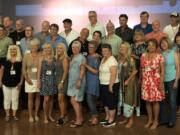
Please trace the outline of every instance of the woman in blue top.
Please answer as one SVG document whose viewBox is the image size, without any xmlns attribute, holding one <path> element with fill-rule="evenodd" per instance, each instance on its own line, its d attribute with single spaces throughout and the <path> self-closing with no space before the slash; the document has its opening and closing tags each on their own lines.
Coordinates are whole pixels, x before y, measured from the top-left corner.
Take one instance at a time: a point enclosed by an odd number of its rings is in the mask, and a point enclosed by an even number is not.
<svg viewBox="0 0 180 135">
<path fill-rule="evenodd" d="M 98 43 L 95 41 L 90 41 L 88 45 L 88 49 L 89 55 L 87 57 L 87 64 L 85 66 L 87 70 L 86 73 L 86 80 L 89 80 L 86 83 L 87 102 L 91 113 L 91 117 L 90 122 L 91 120 L 91 125 L 95 125 L 98 124 L 98 117 L 97 119 L 98 113 L 96 107 L 96 100 L 99 95 L 99 82 L 98 71 L 100 63 L 100 58 L 97 54 L 96 52 L 97 46 Z"/>
<path fill-rule="evenodd" d="M 161 102 L 160 107 L 160 123 L 165 124 L 167 123 L 169 128 L 173 127 L 176 121 L 176 103 L 177 91 L 179 72 L 179 66 L 178 55 L 172 48 L 171 50 L 171 45 L 169 39 L 165 37 L 163 37 L 160 42 L 160 47 L 162 51 L 162 53 L 165 59 L 165 74 L 164 83 L 166 95 L 165 101 L 163 101 Z M 167 103 L 166 101 L 168 101 L 168 105 L 167 107 Z M 168 109 L 164 109 L 167 108 L 168 106 Z M 168 110 L 170 111 L 167 111 Z"/>
<path fill-rule="evenodd" d="M 79 41 L 74 41 L 72 44 L 72 49 L 73 55 L 70 62 L 69 71 L 68 84 L 67 95 L 71 97 L 71 103 L 75 112 L 75 116 L 76 116 L 75 122 L 70 125 L 70 127 L 75 128 L 81 126 L 82 126 L 83 119 L 82 110 L 82 102 L 84 98 L 85 82 L 85 68 L 86 60 L 84 56 L 80 53 L 81 47 L 81 45 Z"/>
</svg>

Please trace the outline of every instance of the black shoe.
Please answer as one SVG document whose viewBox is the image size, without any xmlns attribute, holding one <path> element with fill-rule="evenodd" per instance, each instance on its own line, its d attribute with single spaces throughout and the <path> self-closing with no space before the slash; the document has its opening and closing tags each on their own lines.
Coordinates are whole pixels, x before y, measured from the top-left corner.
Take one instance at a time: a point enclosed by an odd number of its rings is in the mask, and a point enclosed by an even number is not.
<svg viewBox="0 0 180 135">
<path fill-rule="evenodd" d="M 103 127 L 114 127 L 116 124 L 114 121 L 110 123 L 108 122 L 107 121 L 104 125 L 103 123 Z"/>
<path fill-rule="evenodd" d="M 100 121 L 100 124 L 104 124 L 108 122 L 109 121 L 104 119 Z"/>
<path fill-rule="evenodd" d="M 64 124 L 65 123 L 63 119 L 64 118 L 60 118 L 59 120 L 58 118 L 57 125 L 58 126 L 60 126 Z"/>
<path fill-rule="evenodd" d="M 169 128 L 173 128 L 174 127 L 174 123 L 170 122 L 170 124 L 169 122 L 167 127 Z"/>
</svg>

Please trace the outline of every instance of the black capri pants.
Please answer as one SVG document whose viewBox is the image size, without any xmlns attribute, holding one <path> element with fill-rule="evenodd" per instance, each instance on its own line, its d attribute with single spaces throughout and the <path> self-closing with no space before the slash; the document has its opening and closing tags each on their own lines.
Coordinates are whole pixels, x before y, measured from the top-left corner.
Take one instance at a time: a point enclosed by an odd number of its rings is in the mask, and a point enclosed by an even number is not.
<svg viewBox="0 0 180 135">
<path fill-rule="evenodd" d="M 112 87 L 113 91 L 113 92 L 112 94 L 109 90 L 109 85 L 102 85 L 101 83 L 100 88 L 100 97 L 103 103 L 104 107 L 106 107 L 110 110 L 112 110 L 117 109 L 118 99 L 119 89 L 120 83 L 114 83 L 113 88 Z"/>
</svg>

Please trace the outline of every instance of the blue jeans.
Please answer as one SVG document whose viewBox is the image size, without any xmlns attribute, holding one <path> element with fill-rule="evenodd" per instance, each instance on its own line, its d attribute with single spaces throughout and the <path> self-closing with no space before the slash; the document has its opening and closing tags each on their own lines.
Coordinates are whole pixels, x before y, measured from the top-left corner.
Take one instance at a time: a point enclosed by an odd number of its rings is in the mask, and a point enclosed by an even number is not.
<svg viewBox="0 0 180 135">
<path fill-rule="evenodd" d="M 88 106 L 90 110 L 91 115 L 93 116 L 97 116 L 98 114 L 98 112 L 96 106 L 97 96 L 89 94 L 87 94 L 87 100 Z"/>
<path fill-rule="evenodd" d="M 166 96 L 164 101 L 161 101 L 160 104 L 160 122 L 163 123 L 167 123 L 171 122 L 171 123 L 175 124 L 176 120 L 176 113 L 177 101 L 176 103 L 177 95 L 177 89 L 173 89 L 173 85 L 175 80 L 171 80 L 173 81 L 167 82 L 164 83 Z"/>
</svg>

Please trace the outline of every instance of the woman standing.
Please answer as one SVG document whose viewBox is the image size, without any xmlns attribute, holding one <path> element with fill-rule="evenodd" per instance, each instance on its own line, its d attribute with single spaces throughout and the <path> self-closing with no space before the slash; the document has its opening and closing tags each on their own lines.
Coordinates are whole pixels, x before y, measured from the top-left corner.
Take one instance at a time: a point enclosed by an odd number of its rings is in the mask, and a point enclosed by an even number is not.
<svg viewBox="0 0 180 135">
<path fill-rule="evenodd" d="M 60 113 L 60 118 L 58 120 L 57 124 L 59 125 L 63 125 L 65 123 L 66 119 L 66 112 L 67 114 L 66 108 L 67 110 L 66 105 L 66 97 L 68 81 L 67 80 L 68 76 L 69 64 L 69 59 L 67 55 L 65 45 L 62 43 L 61 43 L 57 45 L 56 52 L 56 77 L 58 88 L 58 97 Z"/>
<path fill-rule="evenodd" d="M 105 113 L 106 113 L 105 119 L 100 122 L 105 127 L 111 127 L 116 125 L 115 120 L 114 122 L 118 100 L 119 88 L 118 69 L 118 64 L 114 56 L 112 56 L 112 50 L 111 45 L 107 44 L 103 44 L 102 47 L 102 52 L 103 58 L 101 62 L 99 70 L 100 88 L 100 95 L 105 109 Z"/>
<path fill-rule="evenodd" d="M 176 34 L 174 42 L 174 48 L 172 49 L 176 50 L 176 51 L 178 54 L 179 60 L 180 58 L 180 31 Z M 179 76 L 178 85 L 178 89 L 177 92 L 178 90 L 177 95 L 177 115 L 179 115 L 180 113 L 180 72 L 179 70 Z"/>
<path fill-rule="evenodd" d="M 75 112 L 76 119 L 75 120 L 70 126 L 70 127 L 75 128 L 81 126 L 82 126 L 83 121 L 82 106 L 82 102 L 84 98 L 85 82 L 85 68 L 86 60 L 84 56 L 80 53 L 81 49 L 81 45 L 79 41 L 74 41 L 72 44 L 72 50 L 73 54 L 72 58 L 70 62 L 69 72 L 68 85 L 67 95 L 71 97 L 71 103 Z"/>
<path fill-rule="evenodd" d="M 137 29 L 134 33 L 133 40 L 134 42 L 131 46 L 132 50 L 131 57 L 133 57 L 134 58 L 137 71 L 138 71 L 136 75 L 138 80 L 139 80 L 140 76 L 140 58 L 142 54 L 146 51 L 147 45 L 145 42 L 145 36 L 143 32 L 144 31 L 138 30 Z M 140 100 L 140 94 L 140 89 L 141 89 L 139 85 L 136 86 L 138 86 L 137 90 L 138 88 L 138 94 L 139 98 L 137 98 L 141 101 L 138 102 L 140 103 L 137 103 L 136 111 L 136 115 L 139 116 L 140 116 L 140 113 L 142 113 L 142 114 L 146 112 L 145 109 L 145 102 L 143 100 Z M 140 107 L 141 105 L 141 109 Z"/>
<path fill-rule="evenodd" d="M 48 43 L 43 46 L 44 56 L 39 60 L 38 71 L 38 86 L 40 90 L 40 94 L 43 96 L 44 96 L 43 106 L 44 112 L 44 123 L 48 123 L 50 119 L 50 121 L 54 121 L 54 120 L 51 115 L 51 111 L 52 105 L 51 101 L 53 97 L 53 95 L 57 93 L 56 76 L 55 70 L 56 66 L 56 62 L 53 56 L 53 50 L 51 44 Z"/>
<path fill-rule="evenodd" d="M 88 45 L 88 49 L 89 55 L 87 57 L 87 64 L 85 66 L 87 71 L 86 74 L 86 81 L 87 79 L 86 85 L 87 101 L 90 111 L 91 115 L 90 124 L 93 125 L 97 125 L 98 123 L 98 113 L 96 108 L 96 104 L 97 98 L 99 95 L 99 77 L 98 75 L 99 71 L 100 59 L 97 55 L 96 52 L 97 46 L 97 42 L 95 41 L 90 41 Z"/>
<path fill-rule="evenodd" d="M 161 109 L 160 116 L 161 123 L 167 123 L 169 128 L 170 128 L 174 127 L 176 120 L 176 115 L 177 101 L 176 103 L 177 95 L 177 91 L 179 75 L 179 60 L 177 52 L 174 51 L 171 46 L 170 42 L 168 38 L 165 37 L 161 39 L 160 43 L 160 47 L 165 60 L 165 76 L 164 83 L 166 95 L 166 99 L 164 99 L 169 101 L 169 105 L 168 110 L 164 108 L 167 108 L 167 103 L 166 105 L 164 101 L 162 101 L 160 105 Z M 165 112 L 162 111 L 164 110 Z"/>
<path fill-rule="evenodd" d="M 0 76 L 0 85 L 3 89 L 4 99 L 4 108 L 6 112 L 6 115 L 5 120 L 8 121 L 10 120 L 10 109 L 12 109 L 12 113 L 13 117 L 14 120 L 18 120 L 16 114 L 18 107 L 19 98 L 19 94 L 23 80 L 22 69 L 22 58 L 19 47 L 15 45 L 10 45 L 8 49 L 7 55 L 7 59 L 2 66 L 2 76 Z"/>
<path fill-rule="evenodd" d="M 34 122 L 34 120 L 37 121 L 39 120 L 38 113 L 40 102 L 40 97 L 39 90 L 37 86 L 37 81 L 38 75 L 37 70 L 38 72 L 38 66 L 40 57 L 41 57 L 39 52 L 38 51 L 40 43 L 41 42 L 37 39 L 32 39 L 30 43 L 30 53 L 25 54 L 23 61 L 23 72 L 25 80 L 25 92 L 28 93 L 28 104 L 29 118 L 29 122 Z M 35 117 L 33 117 L 34 98 L 35 96 Z"/>
<path fill-rule="evenodd" d="M 128 119 L 119 123 L 126 123 L 126 128 L 130 128 L 132 126 L 133 122 L 133 116 L 134 108 L 136 107 L 137 103 L 137 85 L 136 76 L 135 76 L 137 72 L 135 63 L 134 59 L 129 55 L 131 55 L 131 51 L 129 43 L 125 42 L 121 44 L 119 51 L 119 76 L 121 88 L 123 95 L 123 100 L 124 112 L 124 116 Z"/>
<path fill-rule="evenodd" d="M 164 59 L 162 55 L 157 52 L 158 44 L 157 40 L 153 39 L 152 39 L 148 41 L 147 52 L 142 55 L 141 58 L 141 81 L 141 93 L 142 99 L 146 101 L 146 107 L 148 115 L 148 121 L 144 128 L 146 128 L 150 127 L 150 129 L 156 129 L 158 125 L 159 115 L 159 102 L 163 100 L 165 98 L 164 89 Z"/>
</svg>

